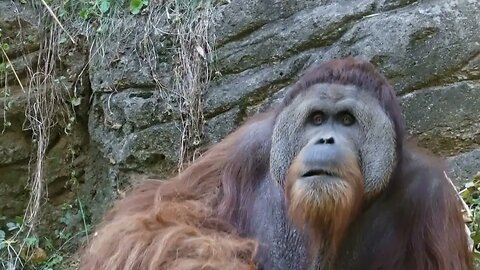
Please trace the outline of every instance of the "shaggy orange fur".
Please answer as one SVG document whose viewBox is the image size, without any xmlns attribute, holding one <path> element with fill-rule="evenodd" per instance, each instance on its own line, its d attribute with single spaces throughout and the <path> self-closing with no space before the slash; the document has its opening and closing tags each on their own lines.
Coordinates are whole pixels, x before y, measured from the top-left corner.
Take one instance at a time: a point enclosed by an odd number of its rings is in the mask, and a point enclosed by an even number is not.
<svg viewBox="0 0 480 270">
<path fill-rule="evenodd" d="M 115 204 L 98 227 L 91 244 L 83 253 L 80 270 L 107 269 L 121 269 L 126 270 L 143 269 L 147 270 L 170 269 L 178 270 L 195 269 L 243 269 L 248 270 L 256 268 L 254 261 L 257 247 L 256 241 L 241 236 L 219 212 L 224 196 L 222 189 L 222 178 L 225 173 L 226 161 L 232 156 L 243 133 L 250 131 L 248 124 L 208 151 L 203 156 L 175 178 L 165 181 L 148 181 L 143 183 Z"/>
<path fill-rule="evenodd" d="M 321 244 L 329 247 L 327 257 L 333 258 L 348 227 L 355 217 L 362 205 L 364 191 L 363 188 L 363 178 L 359 164 L 355 155 L 353 153 L 346 159 L 344 168 L 335 172 L 343 180 L 327 183 L 318 190 L 305 185 L 300 181 L 296 177 L 303 163 L 300 157 L 295 159 L 289 171 L 285 188 L 286 192 L 286 201 L 288 205 L 288 214 L 290 219 L 299 227 L 309 224 L 311 228 L 321 228 L 321 231 L 314 231 L 310 232 L 311 242 L 311 250 L 318 250 Z"/>
<path fill-rule="evenodd" d="M 319 66 L 303 75 L 275 110 L 256 116 L 222 141 L 214 146 L 179 175 L 167 181 L 147 181 L 139 185 L 123 199 L 117 202 L 97 228 L 96 234 L 83 252 L 80 270 L 105 269 L 112 270 L 205 269 L 257 269 L 257 264 L 264 269 L 302 269 L 309 267 L 343 269 L 472 269 L 472 260 L 464 230 L 464 224 L 455 193 L 443 175 L 443 169 L 434 165 L 430 158 L 420 156 L 414 149 L 404 144 L 406 131 L 399 104 L 391 85 L 367 62 L 350 58 L 343 60 L 334 60 Z M 317 83 L 331 83 L 341 85 L 354 85 L 376 97 L 393 123 L 396 139 L 395 151 L 399 158 L 397 166 L 390 174 L 388 186 L 376 198 L 364 198 L 363 177 L 355 152 L 349 155 L 341 171 L 335 172 L 339 179 L 338 183 L 318 187 L 317 193 L 306 189 L 289 174 L 285 184 L 271 181 L 270 154 L 272 147 L 272 135 L 277 117 L 301 92 Z M 284 228 L 287 216 L 302 228 Z M 318 246 L 308 255 L 302 251 L 308 244 Z M 289 172 L 294 172 L 302 163 L 294 160 Z M 318 247 L 328 247 L 316 254 Z M 257 237 L 261 243 L 246 236 Z M 278 188 L 282 194 L 275 198 Z M 301 231 L 308 226 L 310 232 Z"/>
</svg>

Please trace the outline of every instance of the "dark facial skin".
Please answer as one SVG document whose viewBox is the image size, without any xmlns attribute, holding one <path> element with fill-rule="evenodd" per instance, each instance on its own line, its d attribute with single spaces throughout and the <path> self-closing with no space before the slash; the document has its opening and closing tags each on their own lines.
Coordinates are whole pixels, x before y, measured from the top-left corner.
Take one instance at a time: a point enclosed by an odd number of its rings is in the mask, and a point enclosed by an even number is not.
<svg viewBox="0 0 480 270">
<path fill-rule="evenodd" d="M 265 182 L 259 190 L 257 202 L 254 207 L 254 215 L 259 217 L 252 220 L 252 231 L 265 246 L 259 250 L 270 254 L 258 257 L 266 258 L 264 264 L 273 269 L 302 269 L 301 265 L 328 265 L 327 258 L 333 256 L 334 250 L 339 244 L 344 233 L 361 204 L 361 200 L 366 196 L 373 195 L 384 186 L 395 162 L 395 138 L 392 123 L 375 98 L 353 86 L 344 86 L 328 84 L 318 84 L 301 94 L 279 115 L 274 128 L 270 161 L 272 179 Z M 303 253 L 315 253 L 318 259 L 314 262 L 310 262 L 288 259 L 288 254 Z M 382 153 L 374 153 L 378 147 L 393 150 Z M 371 160 L 380 160 L 383 162 L 371 162 Z M 275 260 L 277 265 L 269 264 Z M 323 243 L 315 246 L 311 243 Z"/>
<path fill-rule="evenodd" d="M 360 132 L 358 123 L 353 115 L 347 110 L 342 110 L 342 106 L 321 102 L 325 104 L 319 104 L 322 110 L 317 110 L 310 113 L 305 122 L 305 137 L 308 141 L 307 145 L 300 151 L 296 164 L 298 171 L 294 177 L 298 177 L 300 181 L 314 187 L 316 182 L 323 181 L 327 182 L 330 181 L 334 182 L 341 181 L 340 176 L 342 169 L 346 166 L 353 166 L 348 163 L 357 163 L 357 154 L 355 142 L 359 140 L 358 135 Z M 345 105 L 344 101 L 341 105 Z"/>
<path fill-rule="evenodd" d="M 331 170 L 341 170 L 346 159 L 352 159 L 356 156 L 365 178 L 366 193 L 374 193 L 386 184 L 386 180 L 395 162 L 395 137 L 391 121 L 381 108 L 376 99 L 352 86 L 343 86 L 327 84 L 317 84 L 298 96 L 279 116 L 274 130 L 271 154 L 271 172 L 276 181 L 283 184 L 290 168 L 296 159 L 301 158 L 303 162 L 297 162 L 298 166 L 306 166 L 307 170 L 310 163 L 314 163 L 318 167 L 317 161 L 324 163 L 336 163 L 336 166 L 329 165 Z M 377 149 L 389 149 L 393 151 L 378 152 Z M 383 162 L 373 162 L 373 160 L 380 160 Z M 296 120 L 292 124 L 292 119 Z"/>
</svg>

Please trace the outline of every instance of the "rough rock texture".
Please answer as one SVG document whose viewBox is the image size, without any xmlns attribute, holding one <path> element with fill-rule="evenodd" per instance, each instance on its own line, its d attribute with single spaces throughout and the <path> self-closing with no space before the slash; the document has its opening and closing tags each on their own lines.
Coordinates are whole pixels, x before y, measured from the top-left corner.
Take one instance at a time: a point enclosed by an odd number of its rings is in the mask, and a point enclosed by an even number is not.
<svg viewBox="0 0 480 270">
<path fill-rule="evenodd" d="M 366 58 L 380 68 L 393 84 L 402 102 L 410 133 L 417 137 L 421 144 L 448 158 L 451 168 L 449 172 L 459 186 L 470 179 L 480 169 L 477 152 L 480 146 L 480 36 L 476 33 L 480 23 L 480 1 L 367 1 L 246 1 L 235 1 L 218 9 L 217 36 L 217 65 L 222 76 L 209 91 L 206 98 L 206 110 L 214 115 L 230 112 L 239 105 L 241 117 L 263 110 L 281 97 L 291 83 L 304 70 L 316 62 L 351 55 Z M 255 8 L 245 8 L 256 4 Z"/>
<path fill-rule="evenodd" d="M 449 156 L 457 154 L 471 151 L 480 145 L 480 122 L 479 118 L 480 102 L 479 94 L 480 90 L 480 83 L 476 82 L 460 82 L 443 86 L 423 89 L 402 97 L 402 103 L 406 118 L 412 133 L 427 146 L 435 152 Z"/>
<path fill-rule="evenodd" d="M 215 70 L 215 77 L 204 97 L 205 132 L 203 145 L 218 141 L 241 123 L 249 115 L 266 109 L 280 99 L 293 81 L 312 64 L 349 55 L 362 57 L 371 61 L 382 70 L 393 83 L 402 103 L 411 133 L 419 138 L 421 144 L 447 157 L 451 168 L 448 172 L 459 186 L 470 179 L 480 168 L 480 34 L 480 2 L 476 0 L 433 0 L 425 1 L 403 0 L 325 0 L 319 1 L 291 0 L 236 0 L 215 7 L 212 17 L 215 21 L 215 60 L 212 66 Z M 81 104 L 90 104 L 88 115 L 81 116 L 88 124 L 79 138 L 82 154 L 76 158 L 85 178 L 84 193 L 91 197 L 98 216 L 122 187 L 138 174 L 167 176 L 173 171 L 178 159 L 181 128 L 169 90 L 172 85 L 172 38 L 165 14 L 152 7 L 147 13 L 138 16 L 126 15 L 106 25 L 105 36 L 98 36 L 90 51 L 91 60 L 87 68 L 93 95 Z M 7 114 L 11 125 L 0 137 L 0 213 L 17 214 L 23 205 L 26 194 L 24 187 L 28 176 L 27 165 L 32 149 L 28 132 L 22 131 L 23 116 L 26 98 L 10 73 L 8 83 L 13 103 Z M 39 49 L 38 30 L 28 11 L 19 12 L 27 42 L 22 44 L 20 37 L 7 29 L 16 29 L 16 14 L 8 13 L 10 1 L 0 2 L 0 27 L 12 45 L 8 52 L 22 78 L 26 72 L 24 62 L 34 62 Z M 62 194 L 62 188 L 67 178 L 59 160 L 52 165 L 49 181 L 55 194 Z M 60 159 L 65 155 L 67 138 L 60 131 L 55 134 L 49 151 L 53 159 Z M 83 61 L 70 63 L 75 67 L 83 65 Z M 0 75 L 1 87 L 6 83 Z"/>
<path fill-rule="evenodd" d="M 0 43 L 9 45 L 5 51 L 7 57 L 0 51 L 0 119 L 0 217 L 6 217 L 10 218 L 23 214 L 28 198 L 28 181 L 32 172 L 29 168 L 29 163 L 34 164 L 36 144 L 32 142 L 32 132 L 26 119 L 27 92 L 48 91 L 54 91 L 59 88 L 49 84 L 44 87 L 36 88 L 34 84 L 30 84 L 33 73 L 38 65 L 43 65 L 45 58 L 41 57 L 41 34 L 43 29 L 33 8 L 10 1 L 0 1 Z M 73 195 L 70 184 L 73 179 L 81 181 L 84 173 L 88 140 L 86 125 L 86 107 L 88 100 L 79 96 L 83 104 L 75 108 L 78 114 L 71 116 L 76 118 L 76 122 L 67 134 L 61 124 L 52 130 L 49 145 L 46 152 L 45 178 L 49 196 L 49 204 L 56 206 L 62 204 Z M 67 90 L 59 95 L 71 95 L 68 89 L 72 89 L 72 84 L 76 82 L 76 93 L 82 93 L 88 90 L 88 74 L 79 75 L 85 65 L 86 55 L 80 46 L 66 46 L 64 51 L 58 52 L 60 60 L 57 65 L 55 82 L 63 84 L 62 90 Z M 57 108 L 58 114 L 63 113 Z"/>
<path fill-rule="evenodd" d="M 454 179 L 458 181 L 467 181 L 472 180 L 472 176 L 476 175 L 479 171 L 480 165 L 480 149 L 477 149 L 467 153 L 455 156 L 448 158 L 448 160 L 450 167 L 449 175 Z"/>
</svg>

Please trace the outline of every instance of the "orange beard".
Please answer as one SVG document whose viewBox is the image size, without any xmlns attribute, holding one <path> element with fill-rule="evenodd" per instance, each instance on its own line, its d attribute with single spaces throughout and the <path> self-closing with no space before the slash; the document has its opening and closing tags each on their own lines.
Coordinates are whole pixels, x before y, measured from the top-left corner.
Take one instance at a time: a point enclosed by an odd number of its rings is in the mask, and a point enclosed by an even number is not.
<svg viewBox="0 0 480 270">
<path fill-rule="evenodd" d="M 285 187 L 286 193 L 289 217 L 298 228 L 302 229 L 306 229 L 309 234 L 310 248 L 313 258 L 320 252 L 328 261 L 332 261 L 336 254 L 337 250 L 346 231 L 359 210 L 363 199 L 363 177 L 357 161 L 354 157 L 335 173 L 339 179 L 328 179 L 324 182 L 307 183 L 303 180 L 299 178 L 299 172 L 303 165 L 298 157 L 293 163 L 289 170 Z"/>
</svg>

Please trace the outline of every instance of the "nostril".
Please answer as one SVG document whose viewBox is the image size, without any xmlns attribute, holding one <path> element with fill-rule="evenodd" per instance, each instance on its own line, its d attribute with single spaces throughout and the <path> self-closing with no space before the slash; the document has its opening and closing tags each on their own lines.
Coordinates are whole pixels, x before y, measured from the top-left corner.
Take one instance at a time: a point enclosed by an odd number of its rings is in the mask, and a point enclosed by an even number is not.
<svg viewBox="0 0 480 270">
<path fill-rule="evenodd" d="M 317 144 L 334 144 L 334 138 L 332 137 L 328 137 L 330 138 L 320 138 L 317 142 Z"/>
</svg>

